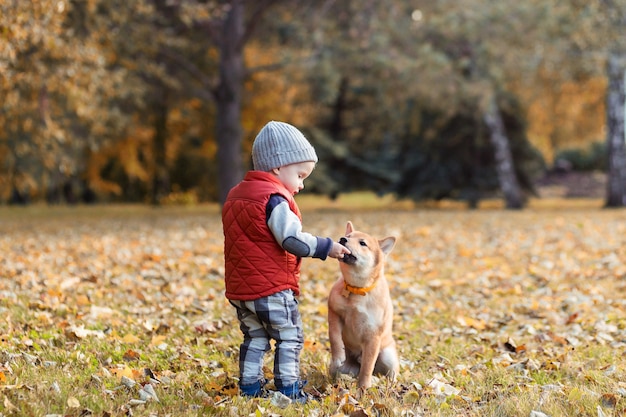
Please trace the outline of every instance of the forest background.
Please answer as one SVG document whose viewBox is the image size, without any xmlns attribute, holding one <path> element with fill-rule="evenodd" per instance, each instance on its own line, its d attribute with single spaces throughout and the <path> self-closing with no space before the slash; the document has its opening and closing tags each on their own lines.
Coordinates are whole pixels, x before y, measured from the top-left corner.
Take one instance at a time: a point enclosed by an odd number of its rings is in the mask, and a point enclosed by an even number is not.
<svg viewBox="0 0 626 417">
<path fill-rule="evenodd" d="M 547 170 L 567 168 L 607 171 L 606 205 L 626 205 L 626 155 L 624 151 L 624 32 L 626 4 L 621 0 L 437 1 L 324 1 L 44 0 L 36 2 L 1 1 L 0 15 L 0 203 L 150 202 L 154 204 L 220 201 L 250 166 L 249 153 L 255 134 L 268 120 L 284 120 L 301 128 L 317 149 L 321 160 L 306 190 L 333 197 L 358 189 L 419 200 L 453 198 L 475 207 L 482 198 L 503 195 L 509 208 L 521 208 Z"/>
</svg>

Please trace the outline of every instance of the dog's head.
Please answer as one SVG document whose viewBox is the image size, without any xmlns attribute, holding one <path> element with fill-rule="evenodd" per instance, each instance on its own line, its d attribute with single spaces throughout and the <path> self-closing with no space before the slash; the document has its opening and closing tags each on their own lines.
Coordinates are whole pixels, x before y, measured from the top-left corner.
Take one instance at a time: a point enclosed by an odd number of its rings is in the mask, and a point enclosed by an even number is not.
<svg viewBox="0 0 626 417">
<path fill-rule="evenodd" d="M 355 230 L 350 220 L 346 227 L 346 233 L 344 237 L 340 238 L 339 243 L 348 248 L 352 253 L 343 256 L 342 261 L 341 269 L 345 271 L 350 268 L 350 274 L 365 279 L 373 275 L 378 275 L 383 266 L 386 255 L 391 252 L 396 242 L 396 238 L 392 236 L 379 240 L 365 233 Z"/>
</svg>

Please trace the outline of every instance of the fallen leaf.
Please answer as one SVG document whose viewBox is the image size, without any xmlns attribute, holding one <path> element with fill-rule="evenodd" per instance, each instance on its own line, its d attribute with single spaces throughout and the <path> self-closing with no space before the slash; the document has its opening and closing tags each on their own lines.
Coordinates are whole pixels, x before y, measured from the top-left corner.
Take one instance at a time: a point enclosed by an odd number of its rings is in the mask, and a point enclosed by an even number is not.
<svg viewBox="0 0 626 417">
<path fill-rule="evenodd" d="M 67 400 L 67 406 L 71 408 L 78 408 L 80 407 L 80 403 L 78 399 L 74 397 L 69 397 Z"/>
<path fill-rule="evenodd" d="M 304 341 L 304 349 L 313 352 L 319 351 L 320 349 L 324 349 L 324 346 L 316 341 L 310 340 L 308 340 L 308 339 Z"/>
<path fill-rule="evenodd" d="M 157 346 L 161 344 L 167 340 L 167 336 L 163 335 L 156 335 L 152 337 L 150 344 L 150 346 Z"/>
<path fill-rule="evenodd" d="M 278 391 L 275 391 L 271 399 L 271 404 L 283 409 L 288 407 L 292 402 L 290 398 Z"/>
<path fill-rule="evenodd" d="M 446 397 L 455 395 L 459 394 L 461 390 L 449 384 L 443 382 L 436 379 L 432 379 L 428 384 L 428 385 L 433 391 L 436 395 L 446 396 Z"/>
<path fill-rule="evenodd" d="M 618 397 L 614 394 L 603 394 L 601 397 L 601 403 L 603 407 L 610 408 L 615 408 L 618 400 Z"/>
<path fill-rule="evenodd" d="M 121 379 L 122 377 L 126 377 L 132 379 L 134 379 L 135 374 L 134 370 L 126 366 L 122 367 L 109 369 L 112 375 L 113 375 Z"/>
<path fill-rule="evenodd" d="M 134 361 L 139 360 L 140 356 L 140 353 L 131 349 L 129 349 L 124 353 L 123 358 L 126 361 Z"/>
<path fill-rule="evenodd" d="M 486 327 L 486 323 L 482 320 L 478 320 L 468 317 L 460 316 L 456 319 L 462 326 L 471 327 L 477 330 L 484 330 Z"/>
<path fill-rule="evenodd" d="M 103 332 L 98 330 L 93 330 L 85 329 L 85 327 L 81 325 L 82 326 L 70 326 L 65 329 L 65 335 L 71 340 L 76 340 L 83 339 L 87 337 L 94 336 L 97 338 L 104 338 L 105 336 Z"/>
<path fill-rule="evenodd" d="M 125 343 L 132 344 L 138 343 L 141 339 L 138 337 L 132 334 L 128 334 L 121 340 Z"/>
<path fill-rule="evenodd" d="M 17 408 L 5 395 L 3 403 L 6 410 L 10 411 L 17 410 Z"/>
</svg>

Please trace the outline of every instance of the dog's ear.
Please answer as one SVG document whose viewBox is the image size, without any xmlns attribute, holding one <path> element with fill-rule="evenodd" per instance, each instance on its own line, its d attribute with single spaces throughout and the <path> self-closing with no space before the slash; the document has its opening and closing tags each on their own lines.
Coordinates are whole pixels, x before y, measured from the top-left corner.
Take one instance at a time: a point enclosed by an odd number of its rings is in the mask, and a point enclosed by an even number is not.
<svg viewBox="0 0 626 417">
<path fill-rule="evenodd" d="M 379 245 L 381 249 L 385 255 L 389 254 L 395 245 L 396 239 L 395 237 L 391 236 L 378 241 Z"/>
<path fill-rule="evenodd" d="M 351 221 L 348 221 L 346 227 L 346 236 L 354 231 L 353 223 L 352 225 Z"/>
</svg>

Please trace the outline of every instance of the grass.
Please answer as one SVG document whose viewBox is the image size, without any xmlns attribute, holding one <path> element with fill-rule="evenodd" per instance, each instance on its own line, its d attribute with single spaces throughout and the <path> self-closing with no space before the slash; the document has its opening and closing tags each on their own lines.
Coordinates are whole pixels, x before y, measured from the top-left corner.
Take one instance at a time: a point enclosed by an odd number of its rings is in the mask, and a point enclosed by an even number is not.
<svg viewBox="0 0 626 417">
<path fill-rule="evenodd" d="M 280 410 L 267 399 L 244 399 L 236 395 L 238 347 L 241 339 L 232 307 L 223 298 L 222 238 L 217 206 L 172 207 L 114 206 L 0 208 L 0 392 L 0 416 L 88 415 L 117 416 L 215 415 L 296 416 L 302 415 L 529 416 L 534 409 L 550 416 L 598 416 L 598 406 L 607 416 L 626 413 L 626 367 L 620 359 L 626 353 L 625 264 L 626 211 L 600 209 L 602 202 L 559 200 L 533 202 L 524 211 L 506 212 L 495 202 L 486 202 L 476 211 L 449 202 L 420 205 L 356 193 L 331 202 L 305 195 L 299 196 L 306 231 L 339 238 L 347 220 L 377 236 L 396 235 L 400 240 L 388 258 L 387 272 L 395 305 L 394 329 L 402 362 L 397 382 L 380 379 L 373 388 L 359 397 L 352 379 L 328 380 L 327 293 L 338 272 L 336 262 L 307 259 L 303 262 L 301 307 L 306 341 L 300 366 L 317 401 Z M 159 401 L 138 402 L 147 383 L 154 388 Z M 272 357 L 268 354 L 266 366 L 271 377 Z"/>
</svg>

